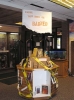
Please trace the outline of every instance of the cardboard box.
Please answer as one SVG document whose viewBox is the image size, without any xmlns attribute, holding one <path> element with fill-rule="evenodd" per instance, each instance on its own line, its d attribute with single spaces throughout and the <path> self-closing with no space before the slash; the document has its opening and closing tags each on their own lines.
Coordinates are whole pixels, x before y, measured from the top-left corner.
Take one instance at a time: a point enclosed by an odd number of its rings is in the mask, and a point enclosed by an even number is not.
<svg viewBox="0 0 74 100">
<path fill-rule="evenodd" d="M 43 49 L 38 49 L 37 56 L 38 57 L 43 57 Z"/>
<path fill-rule="evenodd" d="M 38 68 L 38 63 L 32 58 L 34 57 L 30 57 L 29 60 L 30 60 L 30 64 L 31 68 Z"/>
<path fill-rule="evenodd" d="M 30 57 L 29 60 L 27 67 L 30 68 L 45 68 L 39 64 L 33 57 Z M 47 60 L 48 61 L 51 59 L 49 57 L 41 57 L 37 58 L 45 65 L 48 66 Z"/>
<path fill-rule="evenodd" d="M 48 61 L 51 59 L 48 57 L 39 57 L 41 58 L 37 58 L 45 65 L 48 66 L 47 60 Z M 44 67 L 39 64 L 38 63 L 38 68 L 43 68 L 44 70 Z"/>
</svg>

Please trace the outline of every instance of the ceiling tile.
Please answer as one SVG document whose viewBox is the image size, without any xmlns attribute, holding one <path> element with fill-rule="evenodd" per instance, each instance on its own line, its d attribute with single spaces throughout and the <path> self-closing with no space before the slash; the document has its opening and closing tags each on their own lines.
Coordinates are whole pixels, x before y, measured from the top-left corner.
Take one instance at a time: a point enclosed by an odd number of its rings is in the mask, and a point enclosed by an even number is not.
<svg viewBox="0 0 74 100">
<path fill-rule="evenodd" d="M 58 12 L 64 14 L 68 12 L 71 12 L 71 10 L 63 7 L 54 3 L 51 3 L 53 2 L 43 0 L 42 2 L 38 2 L 36 3 L 37 5 L 45 7 L 45 8 L 55 12 Z"/>
<path fill-rule="evenodd" d="M 12 0 L 2 0 L 3 1 L 7 2 Z M 0 0 L 1 1 L 1 0 Z"/>
<path fill-rule="evenodd" d="M 29 4 L 25 2 L 20 0 L 11 0 L 10 3 L 13 3 L 21 6 L 25 6 Z"/>
<path fill-rule="evenodd" d="M 67 13 L 68 16 L 70 16 L 74 18 L 74 12 L 70 12 L 72 13 Z"/>
<path fill-rule="evenodd" d="M 31 3 L 42 1 L 43 0 L 18 0 L 21 1 L 26 2 L 30 4 Z"/>
</svg>

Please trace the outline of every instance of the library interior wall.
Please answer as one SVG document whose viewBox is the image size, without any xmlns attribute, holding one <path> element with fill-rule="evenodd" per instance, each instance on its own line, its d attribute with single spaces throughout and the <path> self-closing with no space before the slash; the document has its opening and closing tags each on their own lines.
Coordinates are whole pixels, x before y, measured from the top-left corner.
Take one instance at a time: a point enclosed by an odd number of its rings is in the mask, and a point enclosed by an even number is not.
<svg viewBox="0 0 74 100">
<path fill-rule="evenodd" d="M 67 51 L 67 61 L 69 58 L 69 26 L 68 21 L 64 21 L 63 23 L 62 21 L 62 48 L 66 49 Z"/>
<path fill-rule="evenodd" d="M 66 51 L 67 49 L 67 61 L 69 58 L 69 26 L 68 21 L 61 21 L 63 22 L 59 22 L 53 23 L 52 27 L 60 27 L 62 30 L 62 49 L 63 47 Z"/>
</svg>

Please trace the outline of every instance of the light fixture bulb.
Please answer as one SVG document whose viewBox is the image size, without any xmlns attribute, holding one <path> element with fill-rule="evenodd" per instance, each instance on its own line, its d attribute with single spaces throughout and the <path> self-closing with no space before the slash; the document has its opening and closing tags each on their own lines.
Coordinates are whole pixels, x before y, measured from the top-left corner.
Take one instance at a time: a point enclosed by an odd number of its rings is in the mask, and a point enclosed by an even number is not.
<svg viewBox="0 0 74 100">
<path fill-rule="evenodd" d="M 70 7 L 70 8 L 74 7 L 65 2 L 61 0 L 57 0 L 63 4 L 65 4 L 65 5 Z"/>
<path fill-rule="evenodd" d="M 0 29 L 2 27 L 0 24 Z"/>
<path fill-rule="evenodd" d="M 74 3 L 68 0 L 64 0 L 67 2 L 72 5 L 74 5 Z"/>
</svg>

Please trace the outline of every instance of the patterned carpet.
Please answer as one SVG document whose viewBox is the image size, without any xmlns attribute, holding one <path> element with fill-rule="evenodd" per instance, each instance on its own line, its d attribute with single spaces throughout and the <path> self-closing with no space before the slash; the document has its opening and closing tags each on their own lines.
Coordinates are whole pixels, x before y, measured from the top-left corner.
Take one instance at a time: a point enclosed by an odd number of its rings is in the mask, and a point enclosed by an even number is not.
<svg viewBox="0 0 74 100">
<path fill-rule="evenodd" d="M 56 95 L 56 96 L 53 97 L 49 100 L 74 100 L 74 77 L 68 77 L 64 78 L 59 78 L 59 86 L 58 91 Z M 7 85 L 3 83 L 0 82 L 0 100 L 26 100 L 18 95 L 17 87 L 17 83 L 11 85 Z"/>
</svg>

